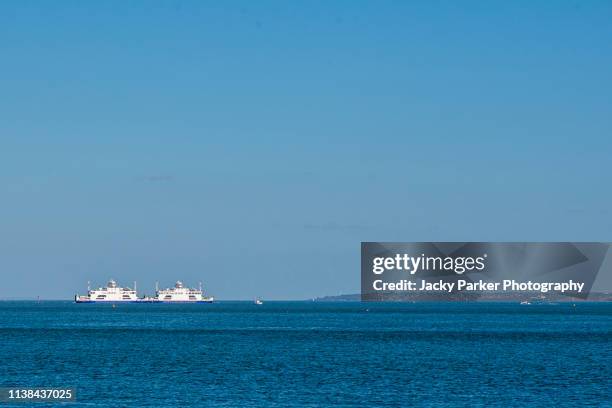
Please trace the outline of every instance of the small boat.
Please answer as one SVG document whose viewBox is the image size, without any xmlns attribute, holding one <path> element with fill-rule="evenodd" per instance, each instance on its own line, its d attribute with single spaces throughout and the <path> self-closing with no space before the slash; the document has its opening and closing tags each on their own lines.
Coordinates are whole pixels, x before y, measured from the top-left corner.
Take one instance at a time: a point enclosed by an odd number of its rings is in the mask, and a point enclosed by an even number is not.
<svg viewBox="0 0 612 408">
<path fill-rule="evenodd" d="M 521 300 L 520 305 L 531 305 L 531 303 L 529 301 L 525 300 L 526 301 L 522 301 Z"/>
<path fill-rule="evenodd" d="M 263 305 L 263 301 L 261 299 L 257 298 L 256 300 L 255 298 L 255 302 L 254 300 L 255 305 Z"/>
</svg>

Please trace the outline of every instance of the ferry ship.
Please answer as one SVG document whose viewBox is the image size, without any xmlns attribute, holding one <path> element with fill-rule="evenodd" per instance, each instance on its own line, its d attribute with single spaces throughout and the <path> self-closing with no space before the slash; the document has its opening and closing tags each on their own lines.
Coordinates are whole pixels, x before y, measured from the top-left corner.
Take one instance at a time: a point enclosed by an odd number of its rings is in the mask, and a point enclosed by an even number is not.
<svg viewBox="0 0 612 408">
<path fill-rule="evenodd" d="M 136 290 L 136 282 L 134 282 L 134 289 L 127 287 L 119 287 L 116 281 L 112 279 L 108 282 L 106 287 L 101 287 L 97 289 L 90 289 L 89 284 L 87 295 L 75 295 L 75 303 L 87 303 L 108 302 L 112 303 L 121 302 L 150 303 L 213 303 L 214 297 L 205 297 L 202 290 L 201 283 L 199 289 L 185 287 L 181 281 L 177 281 L 174 287 L 160 290 L 156 283 L 156 295 L 153 297 L 138 297 Z"/>
<path fill-rule="evenodd" d="M 136 282 L 134 282 L 134 289 L 127 287 L 119 287 L 114 279 L 112 279 L 108 282 L 106 287 L 101 287 L 97 289 L 90 289 L 88 284 L 88 291 L 87 295 L 75 295 L 75 303 L 81 303 L 106 302 L 135 302 L 139 301 L 136 290 Z"/>
<path fill-rule="evenodd" d="M 156 283 L 156 295 L 153 300 L 158 302 L 169 303 L 189 302 L 194 303 L 212 303 L 215 299 L 212 297 L 205 297 L 202 290 L 201 283 L 200 284 L 199 289 L 185 287 L 181 281 L 177 281 L 174 287 L 159 290 Z"/>
</svg>

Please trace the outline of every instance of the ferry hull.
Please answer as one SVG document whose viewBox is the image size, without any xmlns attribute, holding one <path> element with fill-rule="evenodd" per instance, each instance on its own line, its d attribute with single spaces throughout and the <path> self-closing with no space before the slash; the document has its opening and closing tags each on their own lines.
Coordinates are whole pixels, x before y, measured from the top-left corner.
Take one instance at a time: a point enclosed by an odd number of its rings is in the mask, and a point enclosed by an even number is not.
<svg viewBox="0 0 612 408">
<path fill-rule="evenodd" d="M 113 303 L 142 303 L 165 304 L 191 304 L 198 303 L 196 304 L 207 303 L 213 303 L 215 299 L 191 300 L 168 300 L 166 301 L 157 299 L 153 299 L 149 298 L 147 299 L 143 298 L 134 300 L 99 300 L 91 299 L 75 298 L 75 303 L 89 303 L 87 304 L 96 303 Z"/>
<path fill-rule="evenodd" d="M 75 300 L 75 303 L 113 303 L 111 304 L 120 303 L 143 303 L 142 301 L 136 300 L 121 300 L 117 301 L 109 300 Z"/>
<path fill-rule="evenodd" d="M 76 300 L 75 303 L 82 304 L 92 304 L 96 303 L 103 304 L 127 303 L 148 304 L 203 304 L 214 303 L 214 301 L 203 301 L 205 300 L 199 301 L 160 301 L 140 300 L 118 301 L 109 301 L 87 300 Z"/>
</svg>

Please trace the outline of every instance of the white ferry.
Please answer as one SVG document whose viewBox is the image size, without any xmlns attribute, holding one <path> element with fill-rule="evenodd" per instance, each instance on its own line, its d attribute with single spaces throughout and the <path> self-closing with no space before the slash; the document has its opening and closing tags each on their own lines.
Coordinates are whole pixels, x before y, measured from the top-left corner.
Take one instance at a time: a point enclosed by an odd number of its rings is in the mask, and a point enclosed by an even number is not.
<svg viewBox="0 0 612 408">
<path fill-rule="evenodd" d="M 159 290 L 156 283 L 156 296 L 152 299 L 154 302 L 173 303 L 212 303 L 215 299 L 212 297 L 205 297 L 202 290 L 201 283 L 200 284 L 199 289 L 185 287 L 181 281 L 177 281 L 174 287 Z"/>
<path fill-rule="evenodd" d="M 75 303 L 81 303 L 108 302 L 137 302 L 139 301 L 136 290 L 136 282 L 134 282 L 134 289 L 127 287 L 118 287 L 118 286 L 115 280 L 112 279 L 108 282 L 106 287 L 101 287 L 97 289 L 90 289 L 88 284 L 88 291 L 87 295 L 75 295 Z"/>
<path fill-rule="evenodd" d="M 118 287 L 117 282 L 111 279 L 108 283 L 106 287 L 101 287 L 97 289 L 90 289 L 89 282 L 87 295 L 75 295 L 75 303 L 84 303 L 109 302 L 111 303 L 122 302 L 153 303 L 213 303 L 214 297 L 205 297 L 202 290 L 201 283 L 199 289 L 185 287 L 181 281 L 177 281 L 174 287 L 160 290 L 156 283 L 156 295 L 153 297 L 138 297 L 136 290 L 136 282 L 134 282 L 134 289 L 127 287 Z"/>
</svg>

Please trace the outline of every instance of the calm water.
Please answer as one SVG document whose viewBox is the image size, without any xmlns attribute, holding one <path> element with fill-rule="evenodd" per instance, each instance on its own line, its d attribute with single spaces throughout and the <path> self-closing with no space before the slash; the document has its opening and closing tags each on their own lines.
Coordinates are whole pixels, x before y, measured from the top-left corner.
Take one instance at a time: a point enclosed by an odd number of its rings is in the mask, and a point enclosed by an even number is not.
<svg viewBox="0 0 612 408">
<path fill-rule="evenodd" d="M 383 304 L 287 302 L 267 302 L 261 307 L 248 302 L 223 302 L 210 305 L 78 305 L 67 302 L 0 302 L 0 386 L 76 386 L 77 402 L 64 404 L 71 407 L 268 406 L 438 406 L 612 406 L 612 304 L 589 303 L 521 306 L 516 304 Z"/>
</svg>

